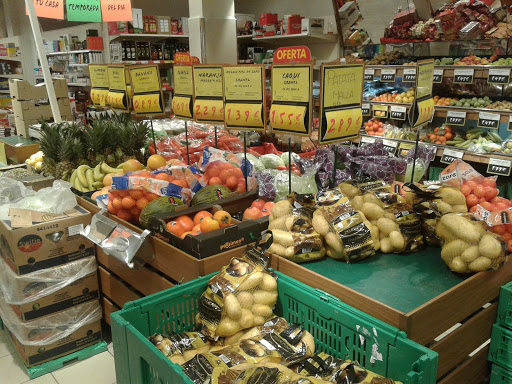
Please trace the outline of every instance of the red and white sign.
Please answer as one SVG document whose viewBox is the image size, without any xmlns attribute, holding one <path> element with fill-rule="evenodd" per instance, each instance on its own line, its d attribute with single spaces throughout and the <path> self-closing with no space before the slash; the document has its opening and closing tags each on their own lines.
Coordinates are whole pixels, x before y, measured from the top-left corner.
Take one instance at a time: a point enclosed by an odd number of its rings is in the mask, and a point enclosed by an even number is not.
<svg viewBox="0 0 512 384">
<path fill-rule="evenodd" d="M 273 64 L 289 64 L 296 63 L 311 62 L 311 53 L 308 47 L 304 46 L 295 46 L 291 47 L 281 47 L 276 50 L 273 57 Z"/>
<path fill-rule="evenodd" d="M 192 63 L 192 59 L 189 53 L 187 52 L 176 52 L 174 56 L 174 63 L 176 64 L 187 65 L 191 65 Z"/>
</svg>

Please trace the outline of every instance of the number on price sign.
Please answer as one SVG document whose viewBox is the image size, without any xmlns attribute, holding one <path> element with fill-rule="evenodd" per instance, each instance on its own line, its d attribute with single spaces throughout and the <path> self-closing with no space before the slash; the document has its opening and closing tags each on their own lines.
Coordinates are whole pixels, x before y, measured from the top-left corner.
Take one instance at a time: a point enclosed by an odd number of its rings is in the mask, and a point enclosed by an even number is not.
<svg viewBox="0 0 512 384">
<path fill-rule="evenodd" d="M 416 67 L 412 67 L 414 68 L 404 68 L 403 71 L 403 82 L 416 82 Z"/>
<path fill-rule="evenodd" d="M 433 83 L 441 83 L 443 79 L 444 71 L 443 69 L 434 69 L 433 78 Z"/>
<path fill-rule="evenodd" d="M 374 81 L 375 69 L 365 69 L 364 74 L 364 81 Z"/>
<path fill-rule="evenodd" d="M 133 102 L 134 110 L 136 114 L 142 114 L 161 113 L 162 109 L 160 101 L 160 96 L 159 92 L 154 94 L 142 94 L 134 95 Z"/>
<path fill-rule="evenodd" d="M 225 119 L 227 127 L 237 127 L 241 126 L 246 127 L 262 127 L 263 125 L 262 117 L 263 105 L 261 104 L 244 104 L 226 103 L 225 110 Z"/>
<path fill-rule="evenodd" d="M 325 113 L 325 117 L 321 131 L 323 135 L 322 142 L 325 143 L 331 141 L 336 141 L 356 137 L 357 136 L 362 124 L 362 114 L 360 108 L 353 108 L 349 109 L 333 111 L 328 111 Z"/>
<path fill-rule="evenodd" d="M 370 116 L 371 111 L 370 110 L 370 104 L 362 104 L 361 108 L 362 110 L 362 115 L 365 116 Z"/>
<path fill-rule="evenodd" d="M 108 97 L 108 103 L 112 108 L 122 110 L 126 110 L 127 106 L 125 105 L 126 97 L 126 93 L 124 92 L 109 92 Z"/>
<path fill-rule="evenodd" d="M 466 112 L 464 111 L 447 111 L 446 124 L 450 125 L 459 126 L 464 126 L 465 124 L 466 116 Z"/>
<path fill-rule="evenodd" d="M 512 115 L 510 115 L 509 118 L 509 120 L 507 129 L 508 131 L 512 131 Z"/>
<path fill-rule="evenodd" d="M 474 69 L 455 69 L 454 72 L 454 83 L 459 84 L 469 84 L 473 83 L 474 73 Z"/>
<path fill-rule="evenodd" d="M 405 120 L 406 118 L 406 107 L 398 106 L 391 106 L 390 111 L 390 117 L 391 119 L 400 120 Z"/>
<path fill-rule="evenodd" d="M 396 76 L 396 69 L 381 69 L 381 76 L 380 78 L 381 82 L 395 82 Z"/>
<path fill-rule="evenodd" d="M 204 99 L 196 99 L 194 105 L 194 117 L 196 121 L 224 121 L 224 109 L 222 100 Z"/>
<path fill-rule="evenodd" d="M 384 139 L 383 140 L 384 151 L 385 149 L 389 154 L 393 155 L 395 154 L 399 144 L 397 141 Z"/>
<path fill-rule="evenodd" d="M 489 69 L 488 79 L 488 83 L 493 84 L 507 85 L 510 81 L 510 74 L 511 70 L 509 69 L 501 69 L 497 68 L 495 69 Z"/>
<path fill-rule="evenodd" d="M 488 166 L 487 173 L 492 174 L 508 177 L 510 175 L 511 171 L 511 167 L 512 161 L 510 160 L 502 159 L 490 158 L 489 161 Z"/>
<path fill-rule="evenodd" d="M 291 133 L 300 134 L 307 134 L 306 119 L 306 112 L 307 108 L 304 106 L 297 106 L 276 104 L 272 104 L 270 112 L 270 120 L 273 131 L 274 130 Z"/>
<path fill-rule="evenodd" d="M 500 115 L 494 113 L 480 112 L 479 114 L 477 126 L 482 128 L 497 129 L 499 128 L 500 119 Z"/>
<path fill-rule="evenodd" d="M 414 127 L 425 123 L 429 121 L 434 113 L 434 102 L 432 98 L 428 98 L 428 99 L 418 102 L 417 105 L 419 113 L 418 119 L 414 125 Z"/>
<path fill-rule="evenodd" d="M 190 97 L 178 96 L 174 96 L 172 102 L 172 109 L 174 114 L 178 117 L 192 118 L 191 106 L 192 98 Z"/>
<path fill-rule="evenodd" d="M 463 152 L 453 150 L 446 148 L 445 148 L 441 159 L 440 161 L 441 163 L 450 164 L 457 159 L 462 159 L 464 154 Z"/>
</svg>

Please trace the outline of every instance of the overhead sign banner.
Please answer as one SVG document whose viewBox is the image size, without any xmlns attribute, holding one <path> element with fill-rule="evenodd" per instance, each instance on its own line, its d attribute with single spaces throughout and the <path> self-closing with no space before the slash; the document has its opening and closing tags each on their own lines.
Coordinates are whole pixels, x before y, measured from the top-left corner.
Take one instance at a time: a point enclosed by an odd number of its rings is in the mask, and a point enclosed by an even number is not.
<svg viewBox="0 0 512 384">
<path fill-rule="evenodd" d="M 266 109 L 265 96 L 265 70 L 264 65 L 241 65 L 237 66 L 229 66 L 223 67 L 225 125 L 227 129 L 234 129 L 241 130 L 248 129 L 258 131 L 264 130 L 266 125 L 265 113 Z"/>
<path fill-rule="evenodd" d="M 321 68 L 321 87 L 319 144 L 324 145 L 346 140 L 358 138 L 362 123 L 362 99 L 364 79 L 364 64 L 345 65 L 337 64 L 323 64 Z"/>
<path fill-rule="evenodd" d="M 46 0 L 34 0 L 34 6 L 37 18 L 38 17 L 55 19 L 64 20 L 64 0 L 54 0 L 50 1 Z M 26 14 L 28 15 L 28 10 L 26 10 Z"/>
<path fill-rule="evenodd" d="M 416 88 L 416 95 L 415 104 L 410 114 L 411 120 L 411 126 L 416 127 L 431 121 L 435 111 L 434 102 L 432 98 L 433 81 L 434 71 L 434 60 L 432 59 L 418 61 L 417 65 Z"/>
<path fill-rule="evenodd" d="M 101 5 L 102 17 L 104 22 L 123 21 L 131 21 L 133 20 L 131 4 L 131 0 L 101 0 Z"/>
<path fill-rule="evenodd" d="M 194 121 L 204 123 L 224 123 L 223 85 L 222 70 L 222 65 L 199 65 L 193 65 L 194 99 Z"/>
<path fill-rule="evenodd" d="M 89 70 L 91 82 L 91 99 L 94 105 L 101 106 L 105 106 L 108 95 L 109 89 L 109 83 L 107 65 L 99 65 L 91 64 L 89 66 Z"/>
<path fill-rule="evenodd" d="M 126 73 L 124 65 L 108 65 L 107 70 L 109 85 L 109 92 L 107 98 L 107 102 L 112 108 L 121 110 L 126 111 L 128 110 L 128 99 L 126 81 Z"/>
<path fill-rule="evenodd" d="M 68 21 L 100 22 L 102 21 L 100 0 L 66 0 L 67 18 Z"/>
<path fill-rule="evenodd" d="M 134 110 L 137 115 L 147 115 L 160 114 L 164 113 L 163 96 L 158 65 L 148 65 L 134 66 L 130 67 L 130 75 L 133 94 L 133 106 Z"/>
</svg>

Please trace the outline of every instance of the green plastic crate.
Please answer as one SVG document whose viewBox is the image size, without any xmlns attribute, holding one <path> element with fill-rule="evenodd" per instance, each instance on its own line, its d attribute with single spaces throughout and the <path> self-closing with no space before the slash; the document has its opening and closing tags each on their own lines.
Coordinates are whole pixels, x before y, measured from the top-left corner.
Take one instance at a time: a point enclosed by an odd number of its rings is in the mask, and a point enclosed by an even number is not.
<svg viewBox="0 0 512 384">
<path fill-rule="evenodd" d="M 499 303 L 498 307 L 496 323 L 512 330 L 512 282 L 509 283 L 501 287 L 499 299 Z"/>
<path fill-rule="evenodd" d="M 277 271 L 279 298 L 274 312 L 293 323 L 303 323 L 305 327 L 315 338 L 317 350 L 326 352 L 337 357 L 359 361 L 365 367 L 379 374 L 401 381 L 405 384 L 434 384 L 436 380 L 438 354 L 408 339 L 405 333 L 345 304 L 325 293 L 307 286 Z M 192 330 L 200 296 L 205 290 L 211 275 L 190 282 L 126 304 L 122 310 L 111 314 L 112 335 L 115 349 L 115 360 L 117 380 L 118 384 L 165 384 L 192 383 L 179 365 L 174 364 L 146 339 L 155 332 L 166 333 Z M 378 344 L 378 352 L 382 355 L 382 359 L 371 363 L 372 349 L 373 344 Z"/>
<path fill-rule="evenodd" d="M 488 360 L 505 368 L 512 370 L 512 331 L 497 324 L 493 325 L 489 354 Z"/>
<path fill-rule="evenodd" d="M 495 364 L 493 364 L 489 384 L 508 384 L 512 383 L 512 371 L 510 371 Z"/>
</svg>

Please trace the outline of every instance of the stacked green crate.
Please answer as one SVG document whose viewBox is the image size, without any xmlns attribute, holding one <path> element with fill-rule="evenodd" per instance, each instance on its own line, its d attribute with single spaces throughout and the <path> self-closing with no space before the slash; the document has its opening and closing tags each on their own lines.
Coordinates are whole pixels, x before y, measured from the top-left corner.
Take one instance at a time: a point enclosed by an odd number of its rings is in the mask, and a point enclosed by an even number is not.
<svg viewBox="0 0 512 384">
<path fill-rule="evenodd" d="M 512 282 L 501 287 L 497 317 L 496 323 L 493 327 L 489 355 L 489 359 L 493 364 L 493 366 L 490 380 L 490 384 L 499 384 L 512 383 Z"/>
</svg>

